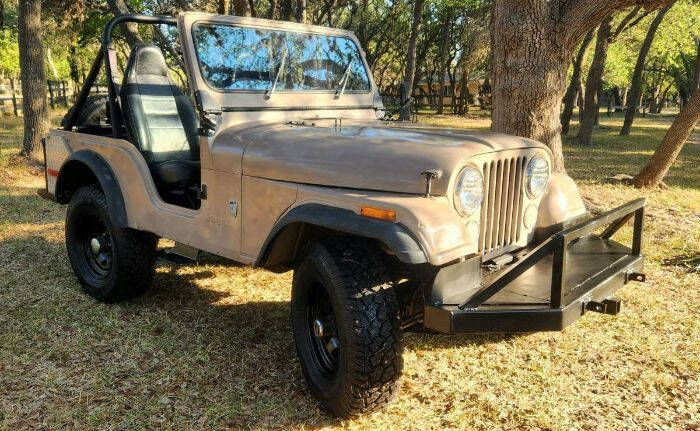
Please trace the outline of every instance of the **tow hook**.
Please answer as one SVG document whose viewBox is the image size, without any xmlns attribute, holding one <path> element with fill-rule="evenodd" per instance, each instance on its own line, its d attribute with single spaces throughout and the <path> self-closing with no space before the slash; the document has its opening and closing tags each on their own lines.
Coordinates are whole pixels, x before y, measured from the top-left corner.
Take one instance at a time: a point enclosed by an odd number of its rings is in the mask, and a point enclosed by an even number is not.
<svg viewBox="0 0 700 431">
<path fill-rule="evenodd" d="M 605 299 L 599 302 L 591 300 L 585 303 L 585 310 L 590 311 L 606 314 L 613 315 L 617 315 L 620 311 L 621 301 L 616 299 Z"/>
<path fill-rule="evenodd" d="M 632 272 L 626 272 L 625 275 L 625 284 L 629 282 L 629 281 L 646 282 L 646 274 L 642 273 Z"/>
</svg>

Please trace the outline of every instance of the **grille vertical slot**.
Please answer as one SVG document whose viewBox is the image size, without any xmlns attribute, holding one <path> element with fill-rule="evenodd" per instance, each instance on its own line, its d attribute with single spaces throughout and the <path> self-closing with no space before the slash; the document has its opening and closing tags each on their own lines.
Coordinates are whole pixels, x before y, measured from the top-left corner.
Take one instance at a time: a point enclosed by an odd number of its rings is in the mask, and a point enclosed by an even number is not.
<svg viewBox="0 0 700 431">
<path fill-rule="evenodd" d="M 521 234 L 521 223 L 523 207 L 523 186 L 526 157 L 512 157 L 486 162 L 482 166 L 482 172 L 484 180 L 484 192 L 481 210 L 479 246 L 479 253 L 492 253 L 519 241 Z"/>
</svg>

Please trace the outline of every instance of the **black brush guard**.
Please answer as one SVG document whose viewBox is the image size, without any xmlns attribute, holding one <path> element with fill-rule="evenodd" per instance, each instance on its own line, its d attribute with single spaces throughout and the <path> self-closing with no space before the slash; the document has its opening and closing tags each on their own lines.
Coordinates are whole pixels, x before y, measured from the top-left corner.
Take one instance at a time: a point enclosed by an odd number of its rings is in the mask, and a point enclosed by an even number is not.
<svg viewBox="0 0 700 431">
<path fill-rule="evenodd" d="M 644 281 L 642 247 L 645 199 L 638 199 L 556 233 L 521 257 L 518 261 L 496 275 L 486 284 L 469 293 L 468 298 L 460 302 L 426 303 L 424 314 L 424 326 L 443 333 L 479 333 L 553 331 L 561 330 L 575 321 L 587 311 L 618 314 L 620 302 L 609 297 L 629 281 Z M 631 249 L 610 239 L 622 226 L 634 217 L 634 229 Z M 607 226 L 599 236 L 592 231 Z"/>
</svg>

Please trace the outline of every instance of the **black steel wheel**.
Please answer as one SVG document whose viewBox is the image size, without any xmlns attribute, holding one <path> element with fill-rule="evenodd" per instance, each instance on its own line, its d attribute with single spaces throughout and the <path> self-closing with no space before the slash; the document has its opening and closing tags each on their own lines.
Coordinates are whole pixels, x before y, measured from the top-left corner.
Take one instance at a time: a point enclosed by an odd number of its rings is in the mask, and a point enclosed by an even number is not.
<svg viewBox="0 0 700 431">
<path fill-rule="evenodd" d="M 311 291 L 306 305 L 307 313 L 307 341 L 311 344 L 309 347 L 313 354 L 312 356 L 316 366 L 321 373 L 328 379 L 332 379 L 338 371 L 340 359 L 340 340 L 333 310 L 331 302 L 327 291 L 322 284 L 318 283 L 311 286 Z"/>
<path fill-rule="evenodd" d="M 291 314 L 295 342 L 303 374 L 311 393 L 329 413 L 338 417 L 349 417 L 381 408 L 394 397 L 403 366 L 401 332 L 398 317 L 398 302 L 381 253 L 371 241 L 347 237 L 333 237 L 311 245 L 295 270 L 293 282 Z"/>
<path fill-rule="evenodd" d="M 84 291 L 93 298 L 105 302 L 116 302 L 133 298 L 142 294 L 147 288 L 154 273 L 157 237 L 150 233 L 114 226 L 110 218 L 105 196 L 97 186 L 92 185 L 81 188 L 74 193 L 68 206 L 65 231 L 67 251 L 72 268 Z"/>
<path fill-rule="evenodd" d="M 86 214 L 81 215 L 84 221 L 84 227 L 83 231 L 79 233 L 83 252 L 83 258 L 86 264 L 86 268 L 90 273 L 91 277 L 104 279 L 108 276 L 111 270 L 113 260 L 112 243 L 111 236 L 106 227 L 97 215 L 85 210 Z"/>
</svg>

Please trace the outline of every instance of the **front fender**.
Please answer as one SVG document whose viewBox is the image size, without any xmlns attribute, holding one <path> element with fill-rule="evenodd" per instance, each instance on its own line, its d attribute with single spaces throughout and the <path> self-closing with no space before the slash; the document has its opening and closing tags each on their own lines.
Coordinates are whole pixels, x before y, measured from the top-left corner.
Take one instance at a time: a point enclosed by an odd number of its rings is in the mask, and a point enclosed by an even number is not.
<svg viewBox="0 0 700 431">
<path fill-rule="evenodd" d="M 538 209 L 538 215 L 535 230 L 536 238 L 541 239 L 545 238 L 553 233 L 562 229 L 568 225 L 581 221 L 581 219 L 588 216 L 588 214 L 581 197 L 578 188 L 572 178 L 564 174 L 558 173 L 553 173 L 549 180 Z"/>
<path fill-rule="evenodd" d="M 273 242 L 281 231 L 286 227 L 294 223 L 305 223 L 363 237 L 375 239 L 385 244 L 396 256 L 400 261 L 410 264 L 421 264 L 427 262 L 426 255 L 416 240 L 407 228 L 400 223 L 368 218 L 357 214 L 351 210 L 318 204 L 305 204 L 294 208 L 279 220 L 270 233 L 265 241 L 262 249 L 263 251 L 255 262 L 255 266 L 261 266 L 265 264 Z"/>
</svg>

